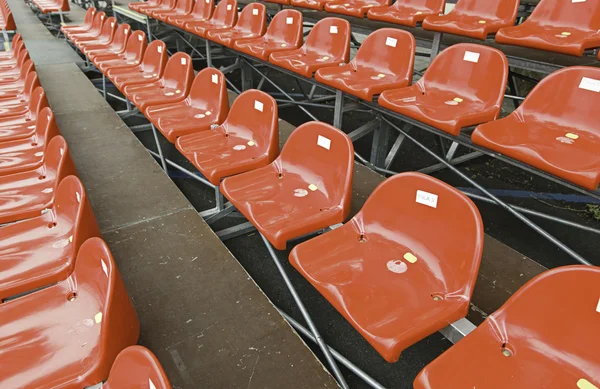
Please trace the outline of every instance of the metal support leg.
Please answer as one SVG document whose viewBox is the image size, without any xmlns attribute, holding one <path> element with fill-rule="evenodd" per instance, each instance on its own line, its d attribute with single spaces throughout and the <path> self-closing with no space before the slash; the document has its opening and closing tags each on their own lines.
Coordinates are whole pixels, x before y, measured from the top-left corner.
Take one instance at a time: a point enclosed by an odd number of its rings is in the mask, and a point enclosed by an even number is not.
<svg viewBox="0 0 600 389">
<path fill-rule="evenodd" d="M 251 70 L 246 62 L 244 61 L 241 66 L 241 75 L 242 91 L 245 91 L 253 88 L 253 75 Z"/>
<path fill-rule="evenodd" d="M 330 367 L 340 386 L 345 389 L 348 389 L 348 386 L 329 350 L 300 298 L 278 258 L 274 249 L 266 238 L 261 233 L 261 236 L 271 256 L 292 296 L 303 316 L 311 332 L 314 336 Z"/>
<path fill-rule="evenodd" d="M 335 95 L 334 111 L 333 126 L 339 129 L 342 129 L 343 110 L 344 93 L 340 90 L 336 90 Z"/>
<path fill-rule="evenodd" d="M 256 228 L 251 222 L 247 222 L 238 225 L 215 232 L 221 241 L 225 241 L 251 232 L 256 230 Z"/>
<path fill-rule="evenodd" d="M 387 153 L 388 146 L 390 138 L 390 132 L 389 127 L 385 121 L 381 121 L 380 125 L 376 128 L 374 133 L 371 152 L 370 161 L 373 165 L 378 166 L 382 166 L 385 164 L 385 160 Z"/>
<path fill-rule="evenodd" d="M 103 96 L 105 100 L 107 97 L 106 80 L 106 78 L 104 74 L 102 74 L 102 78 L 103 92 Z"/>
<path fill-rule="evenodd" d="M 443 33 L 437 32 L 434 35 L 432 44 L 431 55 L 430 57 L 431 61 L 439 54 L 442 38 L 443 40 Z"/>
<path fill-rule="evenodd" d="M 458 148 L 459 144 L 457 142 L 453 142 L 450 147 L 445 157 L 447 161 L 451 161 Z"/>
<path fill-rule="evenodd" d="M 509 72 L 509 76 L 508 78 L 510 90 L 513 96 L 517 97 L 519 96 L 518 85 L 517 87 L 516 79 L 513 72 Z M 512 99 L 515 110 L 519 107 L 520 103 L 520 99 Z"/>
<path fill-rule="evenodd" d="M 207 67 L 213 67 L 212 61 L 211 50 L 210 42 L 209 40 L 205 40 L 206 54 Z"/>
<path fill-rule="evenodd" d="M 399 134 L 386 157 L 385 160 L 384 164 L 386 169 L 389 169 L 395 158 L 405 138 L 402 134 Z"/>
<path fill-rule="evenodd" d="M 147 15 L 146 17 L 147 33 L 147 38 L 149 43 L 152 42 L 153 39 L 151 30 L 150 19 Z"/>
<path fill-rule="evenodd" d="M 168 172 L 168 167 L 163 154 L 162 148 L 159 141 L 158 133 L 154 125 L 152 125 L 152 129 L 158 153 L 160 157 L 161 164 L 165 172 Z"/>
</svg>

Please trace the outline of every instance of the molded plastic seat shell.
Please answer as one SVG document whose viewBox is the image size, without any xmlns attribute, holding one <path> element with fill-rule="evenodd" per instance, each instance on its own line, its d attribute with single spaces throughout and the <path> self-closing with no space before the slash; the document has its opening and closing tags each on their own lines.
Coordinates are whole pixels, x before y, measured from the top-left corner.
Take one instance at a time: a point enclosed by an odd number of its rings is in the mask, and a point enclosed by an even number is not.
<svg viewBox="0 0 600 389">
<path fill-rule="evenodd" d="M 103 27 L 106 20 L 107 20 L 105 12 L 98 12 L 95 17 L 91 29 L 85 32 L 77 32 L 67 33 L 69 38 L 74 44 L 79 41 L 94 40 L 98 38 L 102 32 Z"/>
<path fill-rule="evenodd" d="M 123 93 L 125 86 L 136 85 L 142 85 L 158 81 L 163 75 L 168 59 L 165 42 L 157 40 L 153 40 L 147 47 L 145 51 L 141 62 L 135 61 L 128 61 L 128 66 L 123 65 L 117 66 L 110 66 L 106 72 L 106 75 L 117 88 Z M 103 63 L 99 66 L 103 69 Z"/>
<path fill-rule="evenodd" d="M 91 60 L 97 56 L 118 55 L 124 52 L 126 47 L 127 41 L 131 33 L 131 27 L 127 24 L 119 24 L 115 32 L 112 40 L 109 44 L 87 45 L 82 47 L 83 53 Z"/>
<path fill-rule="evenodd" d="M 302 43 L 303 35 L 303 21 L 302 14 L 296 10 L 286 9 L 277 13 L 268 25 L 266 33 L 262 37 L 237 40 L 232 47 L 238 51 L 247 54 L 265 61 L 267 61 L 271 53 L 289 50 L 299 48 Z"/>
<path fill-rule="evenodd" d="M 31 59 L 27 59 L 20 68 L 17 73 L 8 74 L 0 73 L 0 97 L 5 93 L 14 93 L 15 90 L 23 90 L 24 85 L 28 74 L 36 69 Z"/>
<path fill-rule="evenodd" d="M 234 102 L 227 118 L 221 125 L 211 129 L 180 137 L 176 143 L 177 149 L 214 185 L 219 185 L 222 178 L 238 174 L 263 167 L 273 162 L 279 152 L 278 108 L 274 99 L 266 93 L 256 90 L 248 90 L 239 95 Z"/>
<path fill-rule="evenodd" d="M 297 245 L 290 253 L 290 262 L 360 333 L 389 363 L 397 361 L 402 351 L 413 344 L 460 319 L 467 314 L 482 255 L 484 234 L 482 221 L 477 207 L 462 193 L 437 179 L 418 173 L 402 173 L 385 180 L 369 197 L 361 210 L 347 224 Z M 435 206 L 416 201 L 420 198 L 432 198 L 437 195 Z M 459 229 L 451 227 L 459 224 Z"/>
<path fill-rule="evenodd" d="M 367 17 L 372 20 L 387 22 L 412 27 L 416 27 L 418 23 L 422 23 L 425 18 L 429 16 L 444 14 L 446 0 L 399 0 L 394 2 L 391 6 L 385 7 L 373 7 L 367 12 Z"/>
<path fill-rule="evenodd" d="M 211 18 L 214 8 L 214 0 L 197 0 L 193 8 L 191 13 L 187 15 L 171 16 L 167 17 L 166 22 L 167 23 L 176 27 L 183 29 L 185 25 L 189 22 L 196 22 L 205 21 Z"/>
<path fill-rule="evenodd" d="M 307 37 L 303 46 L 298 49 L 281 52 L 272 53 L 269 57 L 269 62 L 276 65 L 309 78 L 312 76 L 315 71 L 321 68 L 333 66 L 339 66 L 339 64 L 348 62 L 350 51 L 350 38 L 351 36 L 350 25 L 346 20 L 338 18 L 329 17 L 321 19 L 314 26 Z"/>
<path fill-rule="evenodd" d="M 70 11 L 70 6 L 68 0 L 31 0 L 41 12 L 45 14 L 62 11 L 62 12 L 66 12 Z"/>
<path fill-rule="evenodd" d="M 170 10 L 160 11 L 153 11 L 153 17 L 164 22 L 170 17 L 184 16 L 190 14 L 194 5 L 194 0 L 178 0 L 174 8 Z"/>
<path fill-rule="evenodd" d="M 149 0 L 145 1 L 138 1 L 129 3 L 128 6 L 132 11 L 139 12 L 142 8 L 149 7 L 153 7 L 159 4 L 160 4 L 161 0 Z"/>
<path fill-rule="evenodd" d="M 265 2 L 270 3 L 285 5 L 289 5 L 290 4 L 290 0 L 264 0 Z"/>
<path fill-rule="evenodd" d="M 268 166 L 227 178 L 221 182 L 220 189 L 222 193 L 270 242 L 276 249 L 285 250 L 287 241 L 341 222 L 349 215 L 352 192 L 351 188 L 354 166 L 354 151 L 352 143 L 347 135 L 330 125 L 320 122 L 308 122 L 295 129 L 288 139 L 277 159 Z"/>
<path fill-rule="evenodd" d="M 2 109 L 14 107 L 18 106 L 27 108 L 30 104 L 31 100 L 33 97 L 33 93 L 36 88 L 41 86 L 36 72 L 30 72 L 26 77 L 23 88 L 15 89 L 13 93 L 6 93 L 0 94 L 0 106 Z"/>
<path fill-rule="evenodd" d="M 4 51 L 0 52 L 0 59 L 4 60 L 5 59 L 11 59 L 15 58 L 18 51 L 15 50 L 17 46 L 17 43 L 21 42 L 22 45 L 23 43 L 22 37 L 19 33 L 15 33 L 11 41 L 11 45 L 9 49 Z"/>
<path fill-rule="evenodd" d="M 592 49 L 600 47 L 600 0 L 573 1 L 542 0 L 537 5 L 529 17 L 521 24 L 517 26 L 510 26 L 502 29 L 495 35 L 498 43 L 528 47 L 576 56 L 582 56 L 585 50 Z"/>
<path fill-rule="evenodd" d="M 79 30 L 82 31 L 86 31 L 90 29 L 95 15 L 97 11 L 95 7 L 89 7 L 86 12 L 84 17 L 84 21 L 80 24 L 72 25 L 63 25 L 59 28 L 61 32 L 66 35 L 67 32 Z"/>
<path fill-rule="evenodd" d="M 28 104 L 28 108 L 24 113 L 0 118 L 0 146 L 4 142 L 22 139 L 32 137 L 36 131 L 36 122 L 41 110 L 49 106 L 45 93 L 42 87 L 38 86 L 33 92 Z M 36 74 L 32 72 L 31 74 Z"/>
<path fill-rule="evenodd" d="M 87 37 L 75 38 L 73 42 L 79 49 L 83 51 L 85 47 L 89 46 L 108 45 L 112 42 L 115 33 L 118 25 L 116 18 L 112 17 L 107 18 L 102 27 L 102 32 L 98 37 L 92 38 Z"/>
<path fill-rule="evenodd" d="M 121 350 L 136 343 L 139 335 L 139 321 L 108 247 L 100 238 L 90 238 L 80 248 L 73 273 L 65 280 L 37 292 L 0 304 L 0 338 L 6 346 L 0 350 L 0 387 L 29 389 L 78 388 L 94 386 L 107 378 L 111 365 Z"/>
<path fill-rule="evenodd" d="M 213 68 L 205 68 L 197 74 L 191 86 L 189 95 L 182 101 L 170 104 L 156 105 L 147 108 L 145 115 L 154 125 L 171 143 L 175 143 L 178 137 L 210 129 L 212 125 L 224 123 L 229 111 L 229 105 L 225 77 L 221 72 Z"/>
<path fill-rule="evenodd" d="M 341 0 L 339 1 L 332 1 L 325 4 L 323 9 L 327 12 L 332 13 L 342 14 L 359 18 L 363 18 L 367 13 L 370 8 L 375 7 L 389 6 L 391 1 L 389 0 Z"/>
<path fill-rule="evenodd" d="M 209 30 L 230 29 L 236 24 L 238 16 L 237 5 L 237 0 L 222 0 L 217 5 L 210 19 L 203 21 L 193 21 L 187 22 L 183 28 L 187 31 L 195 35 L 205 38 L 207 33 Z"/>
<path fill-rule="evenodd" d="M 435 15 L 429 16 L 422 22 L 422 29 L 465 36 L 476 39 L 485 40 L 489 35 L 494 34 L 501 28 L 505 27 L 514 26 L 516 19 L 520 0 L 488 0 L 484 1 L 476 0 L 459 0 L 453 10 L 445 15 Z"/>
<path fill-rule="evenodd" d="M 169 12 L 173 10 L 176 6 L 177 2 L 177 0 L 163 0 L 159 6 L 150 8 L 145 8 L 139 12 L 144 13 L 153 18 L 156 18 L 156 15 L 161 13 L 164 12 Z"/>
<path fill-rule="evenodd" d="M 526 389 L 535 387 L 549 389 L 580 388 L 592 388 L 600 383 L 600 364 L 596 350 L 600 348 L 600 339 L 596 335 L 600 325 L 599 298 L 597 287 L 600 283 L 600 267 L 578 265 L 561 267 L 544 272 L 531 280 L 510 297 L 506 303 L 472 332 L 424 368 L 414 382 L 414 389 L 473 388 L 500 389 Z M 578 329 L 572 328 L 575 322 Z"/>
<path fill-rule="evenodd" d="M 109 377 L 102 387 L 104 389 L 142 389 L 146 386 L 157 389 L 172 389 L 168 379 L 160 363 L 156 357 L 151 351 L 144 347 L 135 345 L 128 347 L 118 355 L 110 371 Z"/>
<path fill-rule="evenodd" d="M 388 89 L 405 87 L 411 85 L 416 45 L 413 35 L 408 32 L 402 30 L 390 28 L 383 28 L 373 32 L 364 40 L 355 56 L 350 63 L 341 66 L 318 69 L 315 74 L 315 80 L 368 101 L 372 100 L 374 96 Z"/>
<path fill-rule="evenodd" d="M 466 43 L 451 46 L 440 53 L 429 66 L 424 75 L 416 84 L 406 88 L 386 90 L 378 98 L 379 105 L 403 115 L 417 120 L 458 137 L 461 128 L 476 125 L 493 120 L 498 116 L 505 93 L 508 71 L 508 63 L 504 54 L 498 50 L 490 47 Z"/>
<path fill-rule="evenodd" d="M 600 182 L 600 127 L 594 118 L 600 99 L 600 91 L 584 89 L 587 80 L 591 80 L 592 88 L 600 84 L 600 69 L 589 67 L 569 67 L 553 73 L 540 81 L 516 110 L 506 117 L 477 127 L 471 136 L 474 143 L 525 163 L 592 191 L 597 189 Z M 560 98 L 549 98 L 549 96 L 560 96 Z"/>
<path fill-rule="evenodd" d="M 259 3 L 251 3 L 244 7 L 239 16 L 237 23 L 233 28 L 225 30 L 220 29 L 212 30 L 208 30 L 206 35 L 207 39 L 228 47 L 233 47 L 234 42 L 243 38 L 255 38 L 264 35 L 266 31 L 266 10 L 264 5 Z"/>
<path fill-rule="evenodd" d="M 149 46 L 144 32 L 139 30 L 133 32 L 127 42 L 124 52 L 120 54 L 102 55 L 95 56 L 91 59 L 93 64 L 107 77 L 110 70 L 125 68 L 133 69 L 141 63 L 146 51 Z M 150 45 L 155 42 L 161 42 L 154 45 L 165 45 L 160 41 L 153 41 Z M 166 64 L 166 52 L 164 55 L 164 61 Z"/>
<path fill-rule="evenodd" d="M 291 0 L 290 3 L 291 6 L 296 7 L 311 9 L 321 11 L 323 11 L 325 5 L 334 0 Z"/>
</svg>

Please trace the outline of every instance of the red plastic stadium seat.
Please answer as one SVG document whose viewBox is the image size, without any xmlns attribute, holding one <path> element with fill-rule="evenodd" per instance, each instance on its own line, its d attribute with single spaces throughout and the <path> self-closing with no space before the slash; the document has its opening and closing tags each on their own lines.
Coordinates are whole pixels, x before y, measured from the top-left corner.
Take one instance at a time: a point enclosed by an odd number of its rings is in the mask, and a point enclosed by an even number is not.
<svg viewBox="0 0 600 389">
<path fill-rule="evenodd" d="M 205 68 L 197 74 L 191 86 L 189 95 L 184 100 L 175 103 L 152 106 L 146 109 L 145 115 L 155 126 L 171 143 L 175 143 L 177 138 L 184 135 L 207 130 L 213 125 L 224 123 L 229 111 L 229 105 L 225 77 L 221 72 L 213 68 Z"/>
<path fill-rule="evenodd" d="M 24 66 L 26 61 L 30 60 L 29 54 L 27 50 L 21 50 L 18 54 L 16 60 L 3 63 L 0 62 L 0 77 L 4 78 L 9 77 L 15 77 L 19 75 L 22 67 Z"/>
<path fill-rule="evenodd" d="M 473 44 L 464 43 L 451 46 L 440 53 L 429 66 L 424 75 L 418 82 L 410 87 L 384 91 L 378 98 L 379 105 L 422 122 L 453 135 L 458 136 L 462 128 L 476 125 L 493 120 L 499 115 L 507 82 L 508 68 L 507 60 L 503 53 L 494 48 Z"/>
<path fill-rule="evenodd" d="M 46 14 L 56 12 L 62 11 L 60 12 L 66 12 L 70 11 L 70 6 L 68 0 L 32 0 L 32 1 L 42 13 Z"/>
<path fill-rule="evenodd" d="M 10 116 L 0 117 L 0 149 L 4 142 L 33 137 L 37 131 L 36 126 L 37 119 L 43 109 L 49 106 L 45 93 L 42 87 L 38 86 L 32 93 L 27 108 L 24 112 Z M 3 167 L 0 164 L 0 169 Z M 29 74 L 35 74 L 34 72 Z"/>
<path fill-rule="evenodd" d="M 6 7 L 6 9 L 2 18 L 0 21 L 0 29 L 6 30 L 7 31 L 12 31 L 16 30 L 16 25 L 12 13 L 8 7 Z"/>
<path fill-rule="evenodd" d="M 66 279 L 72 273 L 75 263 L 75 258 L 80 247 L 89 237 L 101 236 L 96 220 L 82 184 L 76 176 L 70 176 L 63 179 L 58 186 L 52 208 L 48 209 L 39 216 L 2 227 L 3 237 L 0 241 L 0 300 L 38 289 Z"/>
<path fill-rule="evenodd" d="M 77 31 L 82 32 L 88 31 L 92 26 L 93 21 L 97 10 L 93 7 L 89 7 L 86 12 L 83 23 L 75 25 L 64 25 L 60 27 L 60 31 L 65 35 L 69 32 Z"/>
<path fill-rule="evenodd" d="M 266 30 L 266 10 L 264 5 L 259 3 L 250 3 L 244 7 L 239 16 L 238 22 L 233 28 L 225 30 L 220 29 L 212 30 L 208 30 L 206 37 L 210 40 L 228 47 L 233 47 L 233 44 L 238 40 L 244 38 L 255 38 L 264 35 Z"/>
<path fill-rule="evenodd" d="M 160 11 L 154 11 L 152 16 L 156 19 L 161 21 L 166 22 L 169 17 L 175 17 L 189 15 L 192 11 L 194 4 L 194 0 L 178 0 L 174 8 L 170 10 Z"/>
<path fill-rule="evenodd" d="M 71 159 L 67 145 L 63 137 L 59 135 L 52 138 L 47 149 L 42 166 L 34 170 L 4 176 L 0 176 L 0 225 L 38 216 L 46 209 L 51 208 L 58 185 L 66 176 L 78 174 Z"/>
<path fill-rule="evenodd" d="M 521 105 L 507 117 L 478 126 L 471 137 L 474 143 L 518 160 L 590 190 L 596 190 L 600 182 L 600 127 L 594 118 L 600 99 L 600 69 L 589 67 L 570 67 L 551 74 L 542 80 L 527 96 Z M 549 98 L 549 96 L 560 96 L 560 98 Z"/>
<path fill-rule="evenodd" d="M 198 0 L 195 4 L 193 9 L 191 13 L 187 15 L 175 16 L 171 16 L 167 17 L 166 23 L 175 26 L 179 28 L 183 28 L 189 22 L 198 22 L 205 21 L 211 18 L 214 7 L 214 3 L 213 0 Z"/>
<path fill-rule="evenodd" d="M 155 17 L 155 13 L 159 12 L 158 13 L 171 11 L 175 8 L 177 1 L 178 0 L 162 0 L 161 4 L 151 8 L 144 8 L 140 10 L 140 13 L 144 13 L 153 18 Z"/>
<path fill-rule="evenodd" d="M 18 40 L 14 45 L 10 55 L 12 56 L 0 57 L 0 66 L 17 65 L 20 59 L 27 51 L 22 40 Z"/>
<path fill-rule="evenodd" d="M 342 0 L 338 1 L 333 1 L 325 4 L 324 9 L 327 12 L 334 13 L 363 18 L 370 8 L 374 7 L 389 6 L 390 4 L 390 0 Z"/>
<path fill-rule="evenodd" d="M 484 1 L 476 0 L 459 0 L 453 10 L 446 15 L 440 16 L 429 16 L 423 21 L 422 26 L 424 29 L 470 37 L 476 39 L 485 40 L 490 34 L 494 34 L 501 28 L 515 25 L 515 23 L 520 0 L 488 0 Z"/>
<path fill-rule="evenodd" d="M 142 389 L 146 387 L 156 389 L 170 389 L 172 388 L 166 375 L 160 363 L 154 354 L 149 350 L 141 346 L 130 346 L 121 352 L 117 357 L 111 369 L 109 377 L 102 387 L 104 389 Z"/>
<path fill-rule="evenodd" d="M 434 178 L 418 173 L 402 173 L 389 178 L 377 187 L 357 214 L 343 226 L 297 245 L 290 254 L 290 262 L 361 334 L 388 362 L 397 362 L 402 351 L 411 345 L 462 318 L 467 314 L 482 255 L 484 234 L 482 221 L 478 210 L 471 200 L 454 188 Z M 460 225 L 460 229 L 453 229 L 452 225 Z"/>
<path fill-rule="evenodd" d="M 127 41 L 131 33 L 131 27 L 127 24 L 119 24 L 110 43 L 105 44 L 87 45 L 83 46 L 82 49 L 83 53 L 91 60 L 98 55 L 117 55 L 123 53 L 126 47 Z"/>
<path fill-rule="evenodd" d="M 124 51 L 119 54 L 98 53 L 97 55 L 91 55 L 91 61 L 104 75 L 110 70 L 120 68 L 133 68 L 139 65 L 148 46 L 145 32 L 137 30 L 139 31 L 134 31 L 128 39 Z M 165 55 L 165 62 L 166 60 L 166 53 Z"/>
<path fill-rule="evenodd" d="M 120 91 L 124 91 L 125 86 L 134 85 L 146 84 L 150 82 L 158 81 L 162 76 L 168 60 L 165 43 L 159 40 L 155 40 L 150 43 L 145 51 L 141 64 L 136 61 L 127 61 L 128 66 L 110 67 L 106 70 L 105 64 L 100 64 L 100 68 Z"/>
<path fill-rule="evenodd" d="M 298 48 L 302 44 L 303 34 L 303 23 L 302 14 L 297 10 L 286 9 L 277 13 L 270 22 L 266 32 L 262 37 L 237 40 L 233 46 L 235 50 L 253 56 L 262 60 L 267 61 L 271 53 L 282 51 L 287 51 Z"/>
<path fill-rule="evenodd" d="M 12 59 L 16 57 L 17 51 L 15 50 L 17 46 L 17 43 L 21 42 L 23 45 L 23 41 L 21 36 L 19 33 L 15 33 L 12 39 L 10 48 L 8 50 L 0 52 L 0 59 L 4 60 L 7 59 Z"/>
<path fill-rule="evenodd" d="M 416 27 L 418 23 L 422 23 L 425 18 L 429 16 L 443 14 L 445 8 L 446 0 L 400 0 L 395 2 L 391 6 L 385 7 L 376 7 L 369 9 L 367 15 L 368 19 L 403 25 L 411 27 Z"/>
<path fill-rule="evenodd" d="M 290 3 L 291 6 L 316 10 L 322 11 L 323 10 L 325 5 L 334 0 L 291 0 Z"/>
<path fill-rule="evenodd" d="M 47 144 L 54 136 L 60 135 L 54 119 L 54 116 L 50 108 L 46 107 L 39 112 L 36 123 L 35 132 L 31 137 L 12 141 L 0 142 L 0 176 L 35 169 L 42 164 Z"/>
<path fill-rule="evenodd" d="M 104 23 L 102 28 L 101 33 L 98 37 L 93 38 L 89 37 L 73 37 L 73 42 L 82 52 L 84 47 L 88 46 L 107 45 L 111 43 L 117 28 L 116 18 L 112 17 L 108 17 Z"/>
<path fill-rule="evenodd" d="M 231 28 L 236 24 L 238 16 L 237 5 L 237 0 L 222 0 L 217 5 L 211 18 L 205 21 L 193 21 L 187 22 L 183 28 L 187 31 L 195 35 L 205 38 L 208 30 L 227 29 Z"/>
<path fill-rule="evenodd" d="M 41 87 L 36 72 L 30 72 L 27 76 L 22 92 L 14 96 L 0 96 L 0 121 L 7 116 L 16 116 L 26 114 L 32 105 L 35 106 L 33 99 L 39 99 L 41 98 L 33 95 L 36 88 Z M 0 141 L 2 141 L 2 127 L 0 124 Z M 45 93 L 43 93 L 44 97 Z"/>
<path fill-rule="evenodd" d="M 78 254 L 73 273 L 65 280 L 37 292 L 0 304 L 0 338 L 6 346 L 0 353 L 0 386 L 8 388 L 30 389 L 79 388 L 94 386 L 107 378 L 112 364 L 121 350 L 136 343 L 139 335 L 139 321 L 108 247 L 100 238 L 92 238 L 83 243 Z"/>
<path fill-rule="evenodd" d="M 128 7 L 132 10 L 136 11 L 137 13 L 142 8 L 148 7 L 152 7 L 160 4 L 161 0 L 149 0 L 147 1 L 142 1 L 132 2 L 128 4 Z"/>
<path fill-rule="evenodd" d="M 350 24 L 346 20 L 338 18 L 329 17 L 322 19 L 316 23 L 308 35 L 304 44 L 301 48 L 284 52 L 276 52 L 271 54 L 269 58 L 269 62 L 286 69 L 307 77 L 311 77 L 314 72 L 321 68 L 339 65 L 348 62 L 350 51 L 350 35 L 351 37 Z"/>
<path fill-rule="evenodd" d="M 350 63 L 337 67 L 330 67 L 319 69 L 315 74 L 315 80 L 371 102 L 372 98 L 387 89 L 405 87 L 411 85 L 416 44 L 413 36 L 408 32 L 402 30 L 390 28 L 382 28 L 372 33 L 364 40 L 354 58 Z"/>
<path fill-rule="evenodd" d="M 290 4 L 290 0 L 264 0 L 265 2 L 270 3 L 285 5 L 289 5 Z"/>
<path fill-rule="evenodd" d="M 571 55 L 580 56 L 588 49 L 600 48 L 600 0 L 570 1 L 542 0 L 535 8 L 529 17 L 521 25 L 502 28 L 495 37 L 498 43 L 528 47 Z"/>
<path fill-rule="evenodd" d="M 102 27 L 106 18 L 106 14 L 101 11 L 96 13 L 90 29 L 86 30 L 82 30 L 68 31 L 65 33 L 68 38 L 73 41 L 79 38 L 91 38 L 93 39 L 98 37 L 102 31 Z"/>
<path fill-rule="evenodd" d="M 352 142 L 347 135 L 330 125 L 320 122 L 308 122 L 298 127 L 290 136 L 277 159 L 268 166 L 224 179 L 220 186 L 221 193 L 278 249 L 284 250 L 288 240 L 316 231 L 341 222 L 348 216 L 350 209 L 354 154 Z"/>
<path fill-rule="evenodd" d="M 543 273 L 534 278 L 512 295 L 506 303 L 471 333 L 423 369 L 414 382 L 414 389 L 478 388 L 495 389 L 527 389 L 531 388 L 560 389 L 570 388 L 591 389 L 600 386 L 600 363 L 597 352 L 600 346 L 597 330 L 600 325 L 600 303 L 597 287 L 600 283 L 600 267 L 579 265 L 560 267 Z M 575 322 L 578 328 L 573 328 Z"/>
<path fill-rule="evenodd" d="M 194 76 L 194 70 L 192 64 L 191 58 L 187 53 L 178 52 L 173 55 L 166 64 L 164 73 L 160 79 L 156 81 L 151 81 L 146 84 L 134 85 L 128 85 L 124 87 L 124 94 L 141 112 L 145 112 L 146 108 L 153 105 L 157 105 L 182 101 L 188 95 Z"/>
<path fill-rule="evenodd" d="M 22 89 L 28 74 L 35 69 L 33 62 L 28 58 L 19 69 L 18 73 L 14 73 L 10 74 L 0 73 L 0 97 L 4 91 L 12 91 L 15 89 Z"/>
<path fill-rule="evenodd" d="M 237 96 L 225 121 L 221 126 L 177 138 L 176 147 L 213 185 L 219 185 L 222 178 L 261 168 L 273 162 L 279 151 L 278 113 L 277 104 L 273 98 L 264 92 L 256 90 L 249 90 Z"/>
</svg>

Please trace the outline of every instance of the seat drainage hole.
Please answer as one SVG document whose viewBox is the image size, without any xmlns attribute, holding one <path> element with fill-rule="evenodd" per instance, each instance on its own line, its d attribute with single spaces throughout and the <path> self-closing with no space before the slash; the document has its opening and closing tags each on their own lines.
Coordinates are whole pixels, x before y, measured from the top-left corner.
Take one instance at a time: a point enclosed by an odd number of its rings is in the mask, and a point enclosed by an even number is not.
<svg viewBox="0 0 600 389">
<path fill-rule="evenodd" d="M 505 342 L 502 346 L 502 351 L 501 349 L 502 354 L 506 357 L 512 357 L 513 355 L 513 351 L 508 347 L 506 343 Z"/>
<path fill-rule="evenodd" d="M 442 295 L 436 294 L 432 294 L 431 297 L 432 297 L 434 301 L 440 301 L 444 300 L 444 297 Z"/>
<path fill-rule="evenodd" d="M 43 180 L 47 178 L 46 177 L 45 175 L 42 175 L 38 177 L 39 180 Z"/>
<path fill-rule="evenodd" d="M 278 178 L 281 179 L 283 178 L 283 174 L 282 173 L 278 173 Z"/>
<path fill-rule="evenodd" d="M 67 300 L 71 302 L 75 300 L 76 300 L 77 296 L 77 293 L 75 292 L 69 292 L 67 295 Z"/>
<path fill-rule="evenodd" d="M 365 238 L 364 234 L 360 234 L 359 237 L 359 242 L 363 243 L 366 242 L 366 238 Z"/>
<path fill-rule="evenodd" d="M 48 228 L 51 228 L 49 229 L 56 227 L 57 223 L 56 225 L 56 222 L 52 222 L 48 224 Z"/>
</svg>

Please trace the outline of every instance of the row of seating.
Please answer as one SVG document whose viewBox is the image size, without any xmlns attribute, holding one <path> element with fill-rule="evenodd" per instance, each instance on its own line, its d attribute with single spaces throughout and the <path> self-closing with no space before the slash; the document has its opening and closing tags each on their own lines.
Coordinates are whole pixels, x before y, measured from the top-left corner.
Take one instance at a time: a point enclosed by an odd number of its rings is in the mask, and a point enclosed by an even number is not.
<svg viewBox="0 0 600 389">
<path fill-rule="evenodd" d="M 70 11 L 70 5 L 68 0 L 30 0 L 33 5 L 43 14 L 50 14 L 57 13 L 61 14 L 61 22 L 63 19 L 62 14 Z"/>
<path fill-rule="evenodd" d="M 6 0 L 0 0 L 0 30 L 4 31 L 4 32 L 16 30 L 15 22 L 11 11 Z"/>
<path fill-rule="evenodd" d="M 68 145 L 60 133 L 28 52 L 20 35 L 15 33 L 10 50 L 0 53 L 0 339 L 0 388 L 23 388 L 92 387 L 108 379 L 103 388 L 130 389 L 139 385 L 160 389 L 168 389 L 170 385 L 159 363 L 149 350 L 135 345 L 139 335 L 139 321 L 107 245 L 101 238 L 95 217 L 70 155 Z"/>
</svg>

